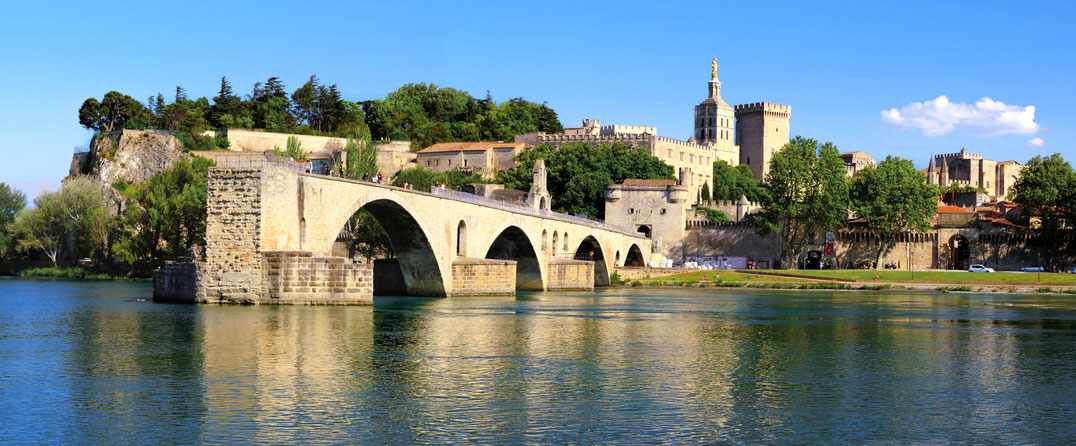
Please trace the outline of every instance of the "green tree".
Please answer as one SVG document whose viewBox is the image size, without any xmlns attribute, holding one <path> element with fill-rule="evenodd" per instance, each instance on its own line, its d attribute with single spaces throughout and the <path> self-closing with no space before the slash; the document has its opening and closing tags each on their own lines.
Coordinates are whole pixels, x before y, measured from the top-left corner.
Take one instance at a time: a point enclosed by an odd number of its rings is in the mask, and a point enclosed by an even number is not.
<svg viewBox="0 0 1076 446">
<path fill-rule="evenodd" d="M 297 136 L 289 136 L 286 142 L 286 149 L 285 156 L 297 160 L 305 160 L 309 154 L 301 148 L 301 142 Z"/>
<path fill-rule="evenodd" d="M 115 91 L 110 91 L 104 95 L 101 101 L 91 97 L 84 101 L 78 112 L 79 122 L 85 128 L 102 132 L 110 132 L 121 128 L 145 126 L 150 122 L 150 111 L 136 99 Z"/>
<path fill-rule="evenodd" d="M 26 198 L 24 193 L 17 189 L 12 188 L 5 183 L 0 182 L 0 262 L 8 254 L 10 250 L 15 244 L 14 230 L 10 227 L 16 216 L 25 209 L 26 203 Z"/>
<path fill-rule="evenodd" d="M 1049 266 L 1056 267 L 1059 263 L 1058 253 L 1065 248 L 1063 235 L 1076 228 L 1076 174 L 1070 164 L 1060 154 L 1056 153 L 1049 156 L 1036 156 L 1030 159 L 1015 183 L 1011 197 L 1014 202 L 1021 206 L 1022 217 L 1040 234 L 1041 248 Z"/>
<path fill-rule="evenodd" d="M 736 201 L 745 196 L 752 202 L 759 202 L 762 193 L 761 183 L 755 179 L 753 173 L 747 164 L 741 164 L 734 167 L 723 161 L 716 161 L 713 166 L 713 200 L 721 200 Z"/>
<path fill-rule="evenodd" d="M 437 172 L 418 166 L 412 168 L 401 170 L 393 179 L 391 185 L 398 187 L 402 187 L 406 184 L 410 184 L 414 190 L 424 192 L 429 192 L 433 186 L 442 182 L 447 182 L 447 175 L 443 172 Z"/>
<path fill-rule="evenodd" d="M 356 254 L 361 255 L 368 263 L 374 258 L 390 258 L 395 255 L 390 238 L 381 225 L 371 213 L 364 209 L 359 209 L 349 222 L 351 228 L 352 238 L 350 246 L 352 257 Z"/>
<path fill-rule="evenodd" d="M 176 162 L 172 168 L 154 176 L 142 183 L 128 187 L 120 193 L 128 200 L 122 219 L 124 237 L 118 243 L 116 249 L 128 262 L 147 261 L 158 267 L 163 260 L 181 258 L 194 246 L 204 242 L 206 222 L 207 170 L 214 162 L 197 156 L 194 160 L 182 159 Z"/>
<path fill-rule="evenodd" d="M 312 120 L 316 120 L 318 93 L 319 82 L 316 75 L 311 75 L 308 81 L 294 92 L 291 97 L 295 116 L 298 122 L 310 124 Z"/>
<path fill-rule="evenodd" d="M 604 186 L 619 183 L 627 179 L 674 179 L 674 169 L 645 150 L 634 150 L 629 146 L 619 142 L 612 144 L 603 144 L 595 147 L 585 143 L 563 146 L 559 148 L 548 145 L 542 145 L 523 151 L 515 157 L 516 163 L 515 168 L 498 173 L 498 180 L 508 188 L 526 191 L 530 189 L 533 178 L 533 166 L 538 159 L 545 160 L 547 171 L 547 185 L 553 198 L 553 209 L 559 212 L 585 213 L 594 218 L 604 218 Z M 598 181 L 604 182 L 601 193 L 596 193 Z M 582 190 L 576 190 L 577 186 L 587 188 Z"/>
<path fill-rule="evenodd" d="M 845 174 L 844 164 L 835 145 L 829 142 L 820 145 L 817 140 L 796 136 L 772 157 L 765 180 L 762 206 L 764 211 L 758 218 L 760 234 L 776 233 L 780 241 L 780 255 L 782 264 L 796 269 L 804 245 L 816 234 L 836 229 L 846 220 L 849 203 L 849 186 Z"/>
<path fill-rule="evenodd" d="M 343 169 L 343 175 L 347 178 L 358 180 L 363 178 L 364 175 L 371 175 L 376 174 L 378 170 L 377 159 L 378 147 L 371 141 L 369 133 L 364 128 L 357 133 L 355 138 L 348 139 L 344 151 L 346 159 L 346 163 Z"/>
<path fill-rule="evenodd" d="M 18 213 L 14 221 L 13 227 L 18 238 L 18 247 L 24 251 L 39 249 L 47 255 L 55 267 L 59 255 L 65 247 L 77 248 L 69 244 L 76 239 L 76 230 L 87 226 L 85 219 L 106 209 L 107 202 L 103 186 L 88 176 L 77 176 L 67 179 L 58 192 L 44 192 L 34 200 L 35 208 Z M 75 255 L 80 255 L 76 250 Z"/>
<path fill-rule="evenodd" d="M 701 193 L 703 200 L 710 200 L 712 197 L 709 184 L 708 182 L 704 182 L 703 186 L 701 189 Z"/>
<path fill-rule="evenodd" d="M 938 187 L 926 184 L 926 176 L 917 170 L 911 160 L 890 156 L 876 166 L 869 166 L 864 170 L 852 182 L 850 193 L 851 209 L 856 216 L 865 220 L 868 228 L 878 239 L 875 261 L 875 266 L 880 268 L 882 255 L 892 249 L 900 235 L 909 232 L 926 232 L 931 228 L 930 219 L 935 215 L 937 208 L 937 198 L 940 192 Z"/>
</svg>

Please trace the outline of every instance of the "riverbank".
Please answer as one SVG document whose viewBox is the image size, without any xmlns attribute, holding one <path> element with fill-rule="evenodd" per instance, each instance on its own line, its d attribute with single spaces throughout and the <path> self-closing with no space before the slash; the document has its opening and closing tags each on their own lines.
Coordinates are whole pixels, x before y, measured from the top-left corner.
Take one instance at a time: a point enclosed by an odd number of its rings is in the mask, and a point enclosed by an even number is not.
<svg viewBox="0 0 1076 446">
<path fill-rule="evenodd" d="M 913 280 L 911 272 L 883 271 L 728 271 L 712 271 L 695 271 L 656 277 L 623 281 L 618 286 L 658 288 L 729 288 L 795 290 L 842 290 L 943 293 L 960 292 L 1010 294 L 1063 294 L 1076 295 L 1076 274 L 1042 274 L 1037 277 L 1035 273 L 994 273 L 990 274 L 954 272 L 914 272 L 917 278 Z"/>
<path fill-rule="evenodd" d="M 6 270 L 0 276 L 19 277 L 40 277 L 101 280 L 150 280 L 150 277 L 143 277 L 131 276 L 130 273 L 124 274 L 118 274 L 106 272 L 76 266 L 74 267 L 34 267 L 15 270 Z"/>
</svg>

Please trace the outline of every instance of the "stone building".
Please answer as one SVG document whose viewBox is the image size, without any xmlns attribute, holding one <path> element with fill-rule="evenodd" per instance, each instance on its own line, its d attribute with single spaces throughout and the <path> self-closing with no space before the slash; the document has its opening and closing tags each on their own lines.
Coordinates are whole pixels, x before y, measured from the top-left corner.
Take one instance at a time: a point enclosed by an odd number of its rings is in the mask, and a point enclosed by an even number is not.
<svg viewBox="0 0 1076 446">
<path fill-rule="evenodd" d="M 839 154 L 846 164 L 846 175 L 850 177 L 854 177 L 868 166 L 876 166 L 877 164 L 873 156 L 867 152 L 863 151 L 854 151 Z"/>
<path fill-rule="evenodd" d="M 996 197 L 1004 197 L 1010 192 L 1024 166 L 1015 161 L 998 162 L 994 160 L 984 159 L 981 154 L 970 153 L 963 147 L 960 152 L 932 156 L 928 167 L 926 171 L 928 184 L 945 186 L 955 183 L 962 185 L 982 188 L 989 194 Z"/>
<path fill-rule="evenodd" d="M 456 170 L 479 174 L 486 178 L 495 178 L 497 171 L 512 169 L 515 164 L 512 157 L 524 149 L 524 144 L 519 142 L 512 143 L 496 142 L 449 142 L 435 144 L 418 152 L 416 161 L 418 166 L 440 172 Z"/>
<path fill-rule="evenodd" d="M 619 142 L 648 151 L 674 168 L 679 174 L 687 169 L 692 172 L 689 204 L 703 200 L 701 192 L 704 185 L 713 185 L 712 164 L 720 159 L 734 166 L 741 163 L 751 165 L 756 177 L 762 179 L 772 154 L 788 141 L 790 109 L 787 105 L 768 103 L 754 103 L 732 107 L 721 98 L 721 83 L 717 77 L 715 61 L 709 83 L 707 98 L 694 108 L 694 134 L 686 141 L 658 136 L 656 127 L 620 125 L 601 125 L 599 120 L 584 119 L 582 127 L 566 128 L 564 132 L 554 134 L 539 132 L 516 135 L 515 141 L 524 143 L 527 148 L 542 144 L 558 146 L 582 143 L 596 145 Z"/>
<path fill-rule="evenodd" d="M 622 184 L 605 186 L 605 221 L 610 224 L 633 228 L 645 234 L 653 240 L 655 252 L 670 257 L 679 246 L 684 237 L 685 224 L 688 208 L 684 205 L 690 201 L 690 187 L 678 184 L 673 180 L 625 179 Z"/>
</svg>

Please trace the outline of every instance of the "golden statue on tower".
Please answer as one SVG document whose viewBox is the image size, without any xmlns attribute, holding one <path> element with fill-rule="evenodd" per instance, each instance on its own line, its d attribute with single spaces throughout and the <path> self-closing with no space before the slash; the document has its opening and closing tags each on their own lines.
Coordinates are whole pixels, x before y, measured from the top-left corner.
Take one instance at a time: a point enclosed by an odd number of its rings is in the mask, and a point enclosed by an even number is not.
<svg viewBox="0 0 1076 446">
<path fill-rule="evenodd" d="M 715 57 L 712 62 L 712 74 L 711 72 L 712 80 L 717 78 L 717 71 L 718 65 Z"/>
</svg>

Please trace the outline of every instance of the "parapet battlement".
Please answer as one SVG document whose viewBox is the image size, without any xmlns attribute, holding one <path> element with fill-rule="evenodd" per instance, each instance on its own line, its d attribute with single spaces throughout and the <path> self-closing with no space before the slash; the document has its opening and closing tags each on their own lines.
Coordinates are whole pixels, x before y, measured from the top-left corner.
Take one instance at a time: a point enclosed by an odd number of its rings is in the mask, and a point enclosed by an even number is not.
<svg viewBox="0 0 1076 446">
<path fill-rule="evenodd" d="M 982 153 L 972 153 L 963 151 L 961 152 L 935 155 L 936 162 L 941 162 L 945 160 L 952 159 L 982 159 Z"/>
<path fill-rule="evenodd" d="M 790 116 L 791 108 L 789 105 L 765 102 L 754 103 L 737 105 L 734 107 L 734 111 L 737 116 L 749 114 L 766 113 Z"/>
</svg>

